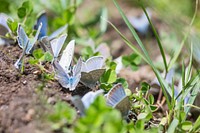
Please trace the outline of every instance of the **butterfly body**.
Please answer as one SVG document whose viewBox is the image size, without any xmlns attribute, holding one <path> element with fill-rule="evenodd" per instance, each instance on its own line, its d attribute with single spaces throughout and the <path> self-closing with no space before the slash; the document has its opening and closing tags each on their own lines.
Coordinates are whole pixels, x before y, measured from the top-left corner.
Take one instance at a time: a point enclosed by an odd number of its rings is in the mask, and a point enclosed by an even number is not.
<svg viewBox="0 0 200 133">
<path fill-rule="evenodd" d="M 67 88 L 69 88 L 70 91 L 76 90 L 75 89 L 79 82 L 81 77 L 81 68 L 82 62 L 81 58 L 80 58 L 77 63 L 73 68 L 72 72 L 71 73 L 67 73 L 58 62 L 54 61 L 54 65 L 53 63 L 56 72 L 56 76 L 59 82 L 62 86 L 62 87 Z"/>
</svg>

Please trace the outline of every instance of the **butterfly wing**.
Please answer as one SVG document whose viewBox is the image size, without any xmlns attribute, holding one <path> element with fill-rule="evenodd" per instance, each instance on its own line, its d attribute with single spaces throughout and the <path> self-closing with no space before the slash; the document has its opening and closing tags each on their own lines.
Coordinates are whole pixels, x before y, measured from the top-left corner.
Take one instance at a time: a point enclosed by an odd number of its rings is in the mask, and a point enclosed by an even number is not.
<svg viewBox="0 0 200 133">
<path fill-rule="evenodd" d="M 90 88 L 94 88 L 96 85 L 96 83 L 104 72 L 105 72 L 105 69 L 97 69 L 92 71 L 91 71 L 87 73 L 88 72 L 81 72 L 81 83 L 82 83 L 86 86 Z"/>
<path fill-rule="evenodd" d="M 71 91 L 75 90 L 75 89 L 79 82 L 81 77 L 81 68 L 82 62 L 81 58 L 80 58 L 77 63 L 73 68 L 72 72 L 72 76 L 71 79 L 73 80 L 70 80 L 70 84 L 69 89 Z"/>
<path fill-rule="evenodd" d="M 81 98 L 82 102 L 84 105 L 86 109 L 90 107 L 89 106 L 93 103 L 97 96 L 101 95 L 104 91 L 100 89 L 101 90 L 99 90 L 95 92 L 89 91 L 91 92 L 86 93 L 82 98 L 82 100 Z"/>
<path fill-rule="evenodd" d="M 124 89 L 121 84 L 118 84 L 116 85 L 110 90 L 106 96 L 106 101 L 107 105 L 112 106 L 112 107 L 117 109 L 121 111 L 122 113 L 122 115 L 128 114 L 129 108 L 129 102 L 128 98 L 125 93 Z"/>
<path fill-rule="evenodd" d="M 122 116 L 127 116 L 130 108 L 129 98 L 127 96 L 121 100 L 116 106 L 113 107 L 117 109 L 122 113 Z"/>
<path fill-rule="evenodd" d="M 34 38 L 30 38 L 30 42 L 27 47 L 26 52 L 26 54 L 30 54 L 32 49 L 33 49 L 33 47 L 37 40 L 40 33 L 42 27 L 42 23 L 41 22 L 36 33 L 35 37 Z"/>
<path fill-rule="evenodd" d="M 28 46 L 29 41 L 28 41 L 24 49 L 23 48 L 23 52 L 19 59 L 17 60 L 15 64 L 14 63 L 15 68 L 20 69 L 22 68 L 22 61 L 25 55 L 27 46 Z"/>
<path fill-rule="evenodd" d="M 69 43 L 63 52 L 63 53 L 60 59 L 59 63 L 63 69 L 67 72 L 69 71 L 69 68 L 73 58 L 74 53 L 75 41 L 73 40 L 69 42 Z"/>
<path fill-rule="evenodd" d="M 7 20 L 10 19 L 13 21 L 14 20 L 5 14 L 4 13 L 0 13 L 0 35 L 4 35 L 9 32 L 11 32 L 11 31 L 7 24 Z"/>
<path fill-rule="evenodd" d="M 78 96 L 73 96 L 71 100 L 72 100 L 72 102 L 75 106 L 76 107 L 77 107 L 80 112 L 80 113 L 82 117 L 85 113 L 85 107 L 80 97 Z"/>
<path fill-rule="evenodd" d="M 22 48 L 24 48 L 27 43 L 29 40 L 29 39 L 22 26 L 19 24 L 18 27 L 17 31 L 18 37 L 17 36 L 18 45 Z"/>
<path fill-rule="evenodd" d="M 40 33 L 38 37 L 38 39 L 39 39 L 47 35 L 47 26 L 48 24 L 46 12 L 42 12 L 39 16 L 37 20 L 36 25 L 34 27 L 35 30 L 38 30 L 40 23 L 42 23 L 42 25 Z"/>
<path fill-rule="evenodd" d="M 104 61 L 103 62 L 103 57 L 101 56 L 94 56 L 90 58 L 85 62 L 83 63 L 82 68 L 82 72 L 89 72 L 97 69 L 101 69 L 103 65 Z"/>
<path fill-rule="evenodd" d="M 68 24 L 67 24 L 63 26 L 54 32 L 49 36 L 49 40 L 51 40 L 57 37 L 57 36 L 61 34 L 65 31 L 66 31 L 66 30 L 68 26 Z"/>
<path fill-rule="evenodd" d="M 56 74 L 56 77 L 61 85 L 63 86 L 61 87 L 68 88 L 69 88 L 69 75 L 66 73 L 65 72 L 63 68 L 62 68 L 58 62 L 54 61 L 53 64 Z"/>
<path fill-rule="evenodd" d="M 50 42 L 52 51 L 55 59 L 56 58 L 57 58 L 60 52 L 60 51 L 62 48 L 67 36 L 67 34 L 64 34 L 59 37 L 55 39 Z"/>
<path fill-rule="evenodd" d="M 52 55 L 53 53 L 51 49 L 50 42 L 51 41 L 49 41 L 47 36 L 42 37 L 39 41 L 39 44 L 44 51 L 46 52 L 49 51 Z"/>
</svg>

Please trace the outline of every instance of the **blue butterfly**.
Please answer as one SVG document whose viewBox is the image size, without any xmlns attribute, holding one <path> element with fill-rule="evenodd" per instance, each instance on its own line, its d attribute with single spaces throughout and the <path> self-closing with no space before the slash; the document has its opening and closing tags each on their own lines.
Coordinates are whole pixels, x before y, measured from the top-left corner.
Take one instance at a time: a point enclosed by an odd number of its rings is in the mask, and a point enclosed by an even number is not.
<svg viewBox="0 0 200 133">
<path fill-rule="evenodd" d="M 41 38 L 47 36 L 47 32 L 48 22 L 47 16 L 45 12 L 42 12 L 39 16 L 35 25 L 34 28 L 36 31 L 38 28 L 40 23 L 44 24 L 42 26 L 42 27 L 39 37 L 40 40 Z M 61 34 L 67 29 L 68 25 L 67 23 L 66 25 L 65 25 L 61 27 L 55 31 L 50 35 L 48 37 L 49 40 L 51 40 L 55 38 L 59 35 Z"/>
<path fill-rule="evenodd" d="M 69 88 L 70 91 L 76 90 L 75 89 L 79 82 L 81 77 L 81 73 L 82 59 L 80 58 L 77 63 L 70 72 L 71 73 L 67 73 L 61 66 L 57 61 L 54 61 L 53 65 L 55 69 L 56 74 L 56 78 L 57 78 L 62 87 L 67 88 Z"/>
<path fill-rule="evenodd" d="M 22 69 L 22 62 L 24 57 L 26 53 L 25 53 L 29 42 L 28 40 L 27 45 L 26 43 L 24 50 L 23 48 L 23 52 L 19 59 L 16 61 L 14 65 L 15 67 L 16 68 L 20 70 Z"/>
<path fill-rule="evenodd" d="M 129 98 L 128 98 L 122 85 L 123 84 L 118 83 L 120 84 L 117 84 L 112 88 L 111 89 L 105 96 L 106 97 L 106 101 L 107 105 L 117 109 L 122 113 L 122 116 L 127 116 L 130 108 Z"/>
<path fill-rule="evenodd" d="M 82 74 L 81 78 L 81 82 L 86 86 L 90 88 L 94 88 L 96 84 L 96 83 L 104 72 L 105 72 L 105 69 L 102 69 L 103 63 L 104 65 L 104 60 L 102 56 L 94 56 L 90 58 L 86 61 L 82 63 L 81 76 Z"/>
<path fill-rule="evenodd" d="M 39 27 L 39 24 L 42 23 L 42 27 L 38 38 L 40 39 L 41 38 L 47 35 L 47 30 L 48 22 L 46 12 L 42 12 L 39 16 L 35 25 L 34 24 L 34 28 L 36 31 Z"/>
<path fill-rule="evenodd" d="M 132 25 L 139 33 L 143 35 L 147 34 L 147 33 L 149 29 L 149 22 L 146 15 L 145 14 L 144 12 L 140 17 L 134 17 L 134 16 L 129 18 L 129 20 Z M 151 18 L 151 12 L 148 8 L 147 11 L 147 12 L 150 18 Z"/>
<path fill-rule="evenodd" d="M 17 37 L 18 45 L 23 49 L 25 49 L 25 52 L 26 54 L 30 54 L 32 49 L 38 38 L 42 25 L 42 22 L 39 26 L 39 27 L 34 38 L 28 38 L 28 37 L 23 28 L 19 23 L 17 31 L 18 36 Z M 27 43 L 27 47 L 25 48 L 25 47 Z"/>
<path fill-rule="evenodd" d="M 80 112 L 82 116 L 85 115 L 85 109 L 89 108 L 89 106 L 93 103 L 97 96 L 101 95 L 104 91 L 101 89 L 95 92 L 91 91 L 87 93 L 81 98 L 79 97 L 81 96 L 73 96 L 72 99 L 73 104 L 77 107 Z"/>
</svg>

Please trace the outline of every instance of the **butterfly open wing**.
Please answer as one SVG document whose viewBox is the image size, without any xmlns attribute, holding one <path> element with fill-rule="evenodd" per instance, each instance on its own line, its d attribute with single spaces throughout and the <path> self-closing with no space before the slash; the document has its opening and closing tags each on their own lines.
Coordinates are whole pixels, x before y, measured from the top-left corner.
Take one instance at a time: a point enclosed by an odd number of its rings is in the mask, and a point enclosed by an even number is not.
<svg viewBox="0 0 200 133">
<path fill-rule="evenodd" d="M 85 62 L 83 62 L 82 68 L 82 72 L 89 72 L 97 69 L 101 69 L 103 65 L 104 61 L 102 56 L 94 56 L 90 58 Z"/>
<path fill-rule="evenodd" d="M 54 58 L 57 58 L 60 52 L 67 37 L 67 34 L 64 34 L 59 37 L 55 39 L 54 39 L 50 42 L 52 51 L 53 51 Z"/>
<path fill-rule="evenodd" d="M 81 58 L 80 58 L 75 66 L 73 67 L 72 74 L 70 77 L 70 80 L 69 83 L 70 81 L 69 85 L 70 83 L 69 90 L 72 91 L 75 89 L 79 82 L 81 77 L 81 68 L 82 62 Z"/>
<path fill-rule="evenodd" d="M 35 30 L 38 30 L 40 23 L 42 23 L 42 25 L 40 33 L 38 37 L 38 39 L 40 39 L 45 36 L 47 36 L 47 30 L 48 22 L 46 12 L 42 12 L 37 19 L 37 21 L 34 27 Z"/>
<path fill-rule="evenodd" d="M 75 41 L 73 40 L 69 42 L 69 43 L 63 52 L 63 53 L 60 59 L 59 63 L 63 69 L 67 72 L 69 71 L 69 68 L 73 58 L 74 53 Z"/>
</svg>

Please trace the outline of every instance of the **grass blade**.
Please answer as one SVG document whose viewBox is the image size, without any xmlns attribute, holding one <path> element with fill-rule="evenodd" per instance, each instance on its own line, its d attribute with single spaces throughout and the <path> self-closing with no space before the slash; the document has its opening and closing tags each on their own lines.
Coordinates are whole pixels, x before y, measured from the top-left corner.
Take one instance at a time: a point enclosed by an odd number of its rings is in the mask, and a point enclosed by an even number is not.
<svg viewBox="0 0 200 133">
<path fill-rule="evenodd" d="M 165 97 L 166 97 L 166 100 L 169 108 L 171 108 L 170 99 L 169 101 L 168 93 L 171 98 L 172 96 L 172 92 L 170 88 L 163 78 L 159 72 L 155 67 L 153 64 L 152 60 L 151 60 L 149 55 L 142 42 L 132 26 L 127 18 L 120 7 L 117 3 L 116 0 L 113 0 L 114 3 L 121 15 L 123 19 L 133 35 L 143 52 L 144 53 L 144 57 L 147 59 L 145 61 L 150 65 L 154 72 L 159 82 Z"/>
<path fill-rule="evenodd" d="M 152 22 L 149 17 L 147 12 L 142 3 L 140 3 L 143 10 L 147 18 L 152 29 L 155 36 L 160 50 L 164 64 L 165 68 L 165 71 L 167 74 L 168 70 L 166 59 L 165 53 L 163 48 L 159 37 L 157 32 L 156 32 L 155 28 L 152 23 Z"/>
</svg>

